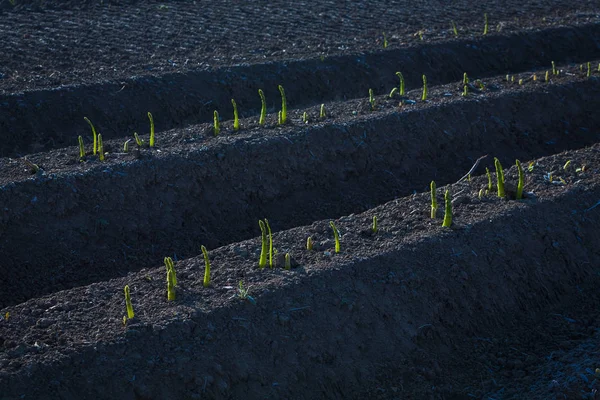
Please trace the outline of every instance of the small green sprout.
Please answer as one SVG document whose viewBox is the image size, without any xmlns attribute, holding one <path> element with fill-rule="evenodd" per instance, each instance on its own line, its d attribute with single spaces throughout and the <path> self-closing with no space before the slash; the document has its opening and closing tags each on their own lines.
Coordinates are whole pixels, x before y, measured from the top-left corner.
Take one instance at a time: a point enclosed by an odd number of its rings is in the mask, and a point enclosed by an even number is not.
<svg viewBox="0 0 600 400">
<path fill-rule="evenodd" d="M 29 169 L 31 174 L 36 174 L 39 172 L 40 168 L 38 165 L 32 162 L 25 158 L 22 158 L 23 162 L 26 164 Z"/>
<path fill-rule="evenodd" d="M 427 80 L 425 75 L 422 76 L 423 84 L 422 101 L 426 101 L 427 99 L 427 93 L 428 95 L 427 86 Z"/>
<path fill-rule="evenodd" d="M 372 89 L 369 89 L 369 102 L 371 107 L 371 111 L 374 111 L 375 109 L 375 100 L 374 96 L 373 91 Z"/>
<path fill-rule="evenodd" d="M 238 131 L 240 127 L 239 120 L 237 105 L 234 99 L 231 99 L 231 101 L 233 108 L 234 119 L 234 123 L 233 127 L 234 131 Z"/>
<path fill-rule="evenodd" d="M 214 127 L 214 135 L 217 136 L 219 135 L 220 131 L 220 124 L 218 111 L 215 110 L 213 115 Z"/>
<path fill-rule="evenodd" d="M 85 151 L 84 144 L 82 136 L 80 136 L 78 137 L 79 149 L 79 156 L 80 160 L 83 160 L 85 157 Z"/>
<path fill-rule="evenodd" d="M 549 82 L 549 72 L 548 69 L 545 73 L 545 82 Z"/>
<path fill-rule="evenodd" d="M 249 286 L 248 288 L 244 288 L 243 281 L 241 280 L 239 281 L 238 290 L 238 297 L 243 300 L 247 300 L 251 302 L 252 304 L 256 304 L 256 303 L 255 299 L 251 296 L 249 294 Z"/>
<path fill-rule="evenodd" d="M 571 162 L 571 160 L 569 160 L 564 164 L 563 169 L 564 170 L 565 170 L 570 166 Z"/>
<path fill-rule="evenodd" d="M 506 81 L 509 82 L 510 82 L 510 76 L 508 73 L 506 76 Z"/>
<path fill-rule="evenodd" d="M 177 286 L 177 282 L 176 273 L 174 267 L 174 263 L 171 257 L 166 257 L 165 256 L 164 261 L 167 271 L 172 271 L 173 273 L 173 285 L 176 286 Z"/>
<path fill-rule="evenodd" d="M 463 92 L 462 95 L 463 97 L 467 97 L 468 95 L 468 85 L 465 84 L 463 88 Z"/>
<path fill-rule="evenodd" d="M 489 168 L 486 167 L 486 175 L 488 179 L 488 191 L 491 191 L 493 186 L 492 183 L 492 179 L 491 174 Z"/>
<path fill-rule="evenodd" d="M 451 24 L 451 26 L 455 37 L 458 37 L 458 32 L 457 27 L 454 21 L 452 19 Z"/>
<path fill-rule="evenodd" d="M 533 81 L 537 81 L 537 74 L 534 73 L 532 76 Z"/>
<path fill-rule="evenodd" d="M 484 30 L 483 35 L 487 35 L 489 26 L 488 21 L 488 17 L 487 13 L 484 13 Z"/>
<path fill-rule="evenodd" d="M 303 123 L 307 124 L 309 121 L 307 112 L 304 112 L 303 115 L 302 119 Z"/>
<path fill-rule="evenodd" d="M 388 43 L 387 38 L 385 32 L 382 33 L 383 37 L 383 47 L 384 49 L 388 47 Z"/>
<path fill-rule="evenodd" d="M 207 248 L 203 245 L 202 244 L 201 249 L 201 250 L 203 254 L 205 262 L 205 270 L 203 284 L 204 287 L 208 287 L 210 284 L 210 261 L 208 255 Z"/>
<path fill-rule="evenodd" d="M 265 124 L 267 109 L 266 105 L 266 101 L 264 93 L 261 88 L 260 90 L 259 88 L 258 92 L 261 99 L 261 111 L 259 121 L 259 125 L 263 125 Z"/>
<path fill-rule="evenodd" d="M 102 136 L 101 134 L 98 134 L 97 137 L 98 153 L 100 162 L 105 160 L 105 156 L 103 143 Z"/>
<path fill-rule="evenodd" d="M 534 168 L 535 163 L 536 162 L 532 161 L 530 163 L 529 161 L 528 167 L 528 171 L 531 172 L 535 169 Z"/>
<path fill-rule="evenodd" d="M 322 119 L 326 118 L 325 105 L 323 104 L 322 103 L 320 109 L 320 113 L 319 117 Z"/>
<path fill-rule="evenodd" d="M 523 79 L 519 79 L 518 84 L 521 85 L 523 84 Z"/>
<path fill-rule="evenodd" d="M 143 147 L 145 143 L 144 142 L 138 135 L 137 132 L 134 132 L 134 138 L 138 147 Z"/>
<path fill-rule="evenodd" d="M 339 253 L 340 251 L 340 247 L 339 232 L 332 221 L 329 222 L 331 223 L 329 223 L 333 231 L 335 243 L 335 253 Z"/>
<path fill-rule="evenodd" d="M 376 234 L 378 230 L 378 223 L 377 216 L 373 216 L 372 225 L 371 230 L 373 234 Z"/>
<path fill-rule="evenodd" d="M 481 200 L 483 196 L 484 196 L 486 192 L 484 188 L 481 188 L 478 194 L 478 198 Z"/>
<path fill-rule="evenodd" d="M 266 229 L 264 221 L 260 220 L 259 221 L 259 226 L 261 230 L 261 251 L 259 261 L 259 268 L 263 269 L 266 266 L 267 262 L 267 236 Z"/>
<path fill-rule="evenodd" d="M 496 171 L 497 177 L 498 197 L 503 198 L 505 197 L 504 182 L 504 176 L 502 167 L 498 158 L 494 158 L 494 160 Z"/>
<path fill-rule="evenodd" d="M 127 325 L 127 316 L 123 316 L 122 323 L 125 328 Z"/>
<path fill-rule="evenodd" d="M 589 62 L 587 62 L 587 72 L 586 77 L 588 77 L 588 79 L 591 75 L 591 63 Z"/>
<path fill-rule="evenodd" d="M 421 41 L 424 40 L 423 33 L 422 29 L 421 31 L 420 29 L 417 33 L 417 34 L 419 37 L 419 38 Z"/>
<path fill-rule="evenodd" d="M 175 275 L 173 270 L 168 270 L 167 273 L 167 285 L 168 301 L 172 301 L 176 298 L 175 294 L 175 290 L 174 275 Z"/>
<path fill-rule="evenodd" d="M 154 147 L 155 145 L 155 130 L 153 118 L 152 114 L 149 112 L 147 113 L 150 123 L 150 130 L 149 147 Z"/>
<path fill-rule="evenodd" d="M 430 187 L 431 207 L 431 219 L 435 219 L 437 215 L 437 208 L 436 189 L 436 185 L 434 181 L 431 181 Z"/>
<path fill-rule="evenodd" d="M 124 143 L 123 147 L 123 151 L 124 153 L 128 153 L 129 151 L 129 144 L 131 141 L 131 139 L 127 139 Z"/>
<path fill-rule="evenodd" d="M 94 126 L 90 120 L 86 117 L 84 117 L 84 120 L 88 123 L 91 128 L 93 137 L 93 155 L 96 155 L 97 153 L 97 134 Z"/>
<path fill-rule="evenodd" d="M 583 64 L 580 64 L 580 71 L 583 72 Z"/>
<path fill-rule="evenodd" d="M 467 74 L 468 73 L 464 72 L 463 77 L 463 85 L 467 85 L 469 83 L 469 79 Z"/>
<path fill-rule="evenodd" d="M 130 289 L 128 285 L 127 284 L 124 288 L 125 300 L 126 304 L 127 316 L 128 319 L 133 319 L 134 317 L 134 313 L 131 300 L 130 293 Z"/>
<path fill-rule="evenodd" d="M 306 246 L 307 250 L 313 250 L 313 241 L 311 236 L 310 235 L 307 239 Z"/>
<path fill-rule="evenodd" d="M 268 220 L 265 218 L 264 220 L 268 235 L 269 239 L 269 264 L 270 268 L 274 268 L 273 259 L 274 254 L 273 251 L 273 240 L 272 233 Z"/>
<path fill-rule="evenodd" d="M 282 125 L 286 123 L 287 121 L 287 104 L 284 89 L 281 85 L 277 85 L 280 92 L 282 101 L 281 111 L 280 124 Z"/>
<path fill-rule="evenodd" d="M 401 72 L 396 72 L 396 74 L 398 77 L 400 82 L 399 85 L 399 92 L 400 96 L 404 96 L 405 94 L 405 82 L 403 76 Z"/>
<path fill-rule="evenodd" d="M 523 170 L 520 162 L 517 158 L 516 163 L 516 164 L 518 171 L 518 182 L 516 194 L 516 198 L 517 200 L 521 200 L 523 196 L 524 176 Z"/>
<path fill-rule="evenodd" d="M 286 253 L 285 256 L 285 262 L 284 267 L 286 270 L 290 270 L 291 268 L 291 257 L 289 253 Z"/>
<path fill-rule="evenodd" d="M 552 66 L 552 74 L 554 75 L 558 75 L 558 72 L 556 68 L 555 63 L 554 61 L 551 62 Z"/>
<path fill-rule="evenodd" d="M 396 93 L 398 93 L 398 89 L 399 88 L 395 87 L 390 91 L 389 98 L 393 98 Z"/>
<path fill-rule="evenodd" d="M 444 197 L 445 203 L 445 212 L 442 227 L 450 227 L 452 224 L 452 208 L 451 197 L 448 189 L 447 191 L 446 189 Z"/>
<path fill-rule="evenodd" d="M 6 312 L 4 316 L 5 321 L 8 321 L 10 317 L 10 312 Z"/>
</svg>

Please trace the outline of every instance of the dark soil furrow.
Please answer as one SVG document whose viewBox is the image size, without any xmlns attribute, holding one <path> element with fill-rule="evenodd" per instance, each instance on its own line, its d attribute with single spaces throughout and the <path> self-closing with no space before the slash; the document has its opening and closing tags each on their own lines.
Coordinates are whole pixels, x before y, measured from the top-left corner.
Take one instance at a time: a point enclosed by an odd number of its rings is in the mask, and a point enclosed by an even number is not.
<svg viewBox="0 0 600 400">
<path fill-rule="evenodd" d="M 525 201 L 499 200 L 493 192 L 478 200 L 478 190 L 488 184 L 485 176 L 443 188 L 454 193 L 453 228 L 441 228 L 441 218 L 430 219 L 428 192 L 387 203 L 361 214 L 341 218 L 335 222 L 341 233 L 342 251 L 335 255 L 327 220 L 273 235 L 276 248 L 292 254 L 297 265 L 289 272 L 280 268 L 259 270 L 256 265 L 259 241 L 255 239 L 212 251 L 213 277 L 211 288 L 202 288 L 203 259 L 196 258 L 177 263 L 178 278 L 177 301 L 166 301 L 163 267 L 145 270 L 127 277 L 61 292 L 1 310 L 11 314 L 1 322 L 0 382 L 4 398 L 68 399 L 95 398 L 147 399 L 170 398 L 365 398 L 364 385 L 384 370 L 396 378 L 400 398 L 468 398 L 463 385 L 478 378 L 461 375 L 480 367 L 464 345 L 465 339 L 507 335 L 564 302 L 580 296 L 579 291 L 598 285 L 597 266 L 600 262 L 599 209 L 594 207 L 600 197 L 600 147 L 596 146 L 534 161 L 525 171 Z M 122 289 L 128 283 L 137 317 L 124 327 L 120 319 L 125 312 Z M 236 296 L 236 286 L 242 279 L 256 304 Z M 380 217 L 378 234 L 368 232 L 372 215 Z M 308 235 L 314 236 L 317 247 L 308 252 L 303 245 Z M 507 186 L 516 181 L 515 167 L 505 171 Z M 599 299 L 597 294 L 588 299 L 590 305 Z"/>
<path fill-rule="evenodd" d="M 321 219 L 361 211 L 400 195 L 423 189 L 434 178 L 439 184 L 455 181 L 468 171 L 477 157 L 490 154 L 512 162 L 516 157 L 524 160 L 597 141 L 598 112 L 600 84 L 596 78 L 583 81 L 547 86 L 531 91 L 519 91 L 473 100 L 451 102 L 407 112 L 375 113 L 351 121 L 298 128 L 290 127 L 266 136 L 262 133 L 220 137 L 213 142 L 190 144 L 186 151 L 165 153 L 143 151 L 140 160 L 93 167 L 86 171 L 42 175 L 28 180 L 2 185 L 0 192 L 0 242 L 2 257 L 0 304 L 11 305 L 45 293 L 105 279 L 139 269 L 168 255 L 183 257 L 198 254 L 200 243 L 211 248 L 257 235 L 257 219 L 268 216 L 275 231 Z M 62 238 L 54 243 L 49 238 Z"/>
<path fill-rule="evenodd" d="M 408 89 L 420 87 L 422 74 L 427 75 L 430 87 L 459 80 L 466 71 L 473 79 L 537 68 L 548 69 L 551 62 L 583 62 L 600 57 L 600 23 L 575 27 L 551 28 L 539 31 L 529 31 L 507 36 L 494 36 L 479 40 L 449 41 L 390 50 L 319 58 L 234 66 L 214 69 L 196 69 L 181 73 L 172 73 L 155 76 L 143 76 L 53 88 L 0 95 L 0 156 L 19 155 L 72 145 L 77 142 L 77 136 L 87 134 L 88 128 L 82 117 L 89 117 L 106 139 L 129 136 L 135 131 L 148 132 L 147 111 L 152 112 L 156 119 L 157 129 L 161 131 L 194 123 L 212 121 L 214 110 L 218 110 L 224 119 L 232 118 L 231 98 L 236 100 L 242 116 L 256 115 L 260 110 L 259 87 L 265 91 L 269 108 L 272 112 L 279 104 L 278 84 L 284 85 L 290 108 L 305 107 L 326 102 L 366 96 L 370 87 L 378 94 L 388 93 L 397 83 L 396 71 L 403 71 Z"/>
</svg>

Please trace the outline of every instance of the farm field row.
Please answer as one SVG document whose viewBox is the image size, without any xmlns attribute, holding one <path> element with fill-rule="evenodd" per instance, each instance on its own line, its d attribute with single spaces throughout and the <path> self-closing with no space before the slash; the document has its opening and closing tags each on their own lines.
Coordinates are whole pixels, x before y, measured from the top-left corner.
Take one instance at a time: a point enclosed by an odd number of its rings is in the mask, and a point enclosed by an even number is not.
<svg viewBox="0 0 600 400">
<path fill-rule="evenodd" d="M 403 397 L 482 395 L 489 386 L 472 387 L 475 358 L 483 356 L 487 342 L 476 346 L 477 338 L 506 338 L 518 328 L 539 321 L 541 309 L 551 311 L 577 301 L 582 310 L 598 302 L 597 275 L 600 218 L 598 212 L 600 147 L 596 145 L 523 163 L 525 199 L 518 201 L 497 198 L 496 176 L 492 173 L 492 190 L 485 192 L 489 182 L 485 175 L 438 188 L 440 207 L 436 220 L 430 218 L 430 194 L 426 192 L 400 198 L 360 213 L 333 220 L 340 233 L 340 253 L 336 253 L 329 219 L 272 234 L 278 254 L 292 254 L 292 269 L 285 270 L 278 256 L 275 268 L 258 269 L 259 239 L 238 242 L 208 252 L 212 266 L 210 287 L 203 287 L 204 260 L 198 256 L 177 262 L 176 300 L 167 301 L 165 267 L 150 267 L 123 277 L 44 296 L 0 310 L 7 318 L 0 322 L 0 335 L 4 342 L 0 358 L 0 380 L 5 392 L 30 398 L 202 398 L 258 397 L 269 396 L 304 398 L 336 397 L 357 398 L 365 393 L 365 382 L 386 374 L 389 386 L 401 391 Z M 555 386 L 540 376 L 534 376 L 537 391 L 529 398 L 541 398 L 549 393 L 573 394 L 592 389 L 583 381 L 569 380 Z M 442 228 L 443 202 L 441 195 L 446 189 L 452 194 L 452 227 Z M 124 286 L 129 285 L 135 317 L 124 325 Z M 518 177 L 514 167 L 504 170 L 507 193 L 512 193 Z M 493 368 L 499 368 L 503 357 L 488 356 Z M 372 217 L 378 217 L 377 233 L 372 232 Z M 305 249 L 309 235 L 313 240 L 313 250 Z M 581 372 L 593 379 L 582 362 Z M 514 389 L 521 381 L 520 377 L 511 383 Z M 581 328 L 591 338 L 590 328 Z M 240 292 L 240 282 L 248 292 Z"/>
</svg>

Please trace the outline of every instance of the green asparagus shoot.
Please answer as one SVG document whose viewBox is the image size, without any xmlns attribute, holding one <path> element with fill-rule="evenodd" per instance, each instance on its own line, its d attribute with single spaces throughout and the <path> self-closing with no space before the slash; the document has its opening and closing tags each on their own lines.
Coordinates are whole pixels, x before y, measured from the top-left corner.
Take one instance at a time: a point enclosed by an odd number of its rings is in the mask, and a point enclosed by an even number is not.
<svg viewBox="0 0 600 400">
<path fill-rule="evenodd" d="M 552 74 L 554 75 L 558 75 L 558 72 L 556 68 L 555 63 L 554 61 L 550 62 L 552 63 Z"/>
<path fill-rule="evenodd" d="M 291 257 L 289 253 L 286 253 L 285 256 L 285 262 L 284 267 L 286 270 L 290 270 L 291 268 Z"/>
<path fill-rule="evenodd" d="M 587 72 L 586 76 L 589 78 L 591 75 L 591 63 L 589 62 L 587 62 Z"/>
<path fill-rule="evenodd" d="M 313 249 L 313 241 L 311 236 L 310 235 L 307 239 L 306 246 L 307 250 L 309 250 L 309 251 Z"/>
<path fill-rule="evenodd" d="M 487 35 L 488 31 L 489 24 L 488 23 L 488 16 L 486 12 L 484 15 L 484 30 L 483 35 Z"/>
<path fill-rule="evenodd" d="M 261 230 L 261 251 L 259 261 L 259 268 L 263 269 L 266 266 L 267 262 L 267 236 L 265 224 L 262 220 L 259 220 L 259 226 Z"/>
<path fill-rule="evenodd" d="M 516 199 L 518 200 L 522 199 L 523 195 L 524 177 L 523 170 L 521 166 L 520 160 L 516 160 L 516 164 L 518 171 L 518 182 L 516 195 Z"/>
<path fill-rule="evenodd" d="M 124 153 L 128 153 L 129 151 L 129 144 L 131 141 L 131 139 L 127 139 L 124 143 L 123 147 L 123 151 Z"/>
<path fill-rule="evenodd" d="M 462 95 L 463 97 L 467 97 L 468 95 L 468 85 L 465 84 L 463 88 L 463 92 Z"/>
<path fill-rule="evenodd" d="M 302 119 L 303 123 L 307 124 L 309 122 L 308 117 L 308 116 L 307 112 L 304 112 L 303 115 Z"/>
<path fill-rule="evenodd" d="M 565 170 L 570 166 L 571 162 L 571 160 L 569 160 L 564 164 L 563 169 L 564 170 Z"/>
<path fill-rule="evenodd" d="M 259 122 L 259 125 L 263 125 L 265 124 L 267 109 L 266 105 L 266 101 L 264 93 L 261 88 L 260 90 L 259 88 L 258 92 L 261 99 L 261 110 Z"/>
<path fill-rule="evenodd" d="M 450 227 L 452 224 L 452 208 L 451 197 L 448 189 L 447 191 L 446 189 L 444 198 L 445 200 L 445 212 L 442 227 Z"/>
<path fill-rule="evenodd" d="M 383 34 L 383 47 L 384 49 L 388 47 L 388 43 L 387 38 L 385 32 L 381 33 Z"/>
<path fill-rule="evenodd" d="M 492 179 L 491 174 L 489 170 L 490 169 L 486 167 L 486 173 L 488 180 L 488 191 L 491 191 L 493 186 L 492 183 Z"/>
<path fill-rule="evenodd" d="M 431 207 L 431 219 L 435 219 L 437 215 L 437 208 L 436 189 L 436 185 L 434 181 L 431 181 L 430 186 Z"/>
<path fill-rule="evenodd" d="M 523 79 L 519 79 L 518 84 L 521 85 L 523 84 Z"/>
<path fill-rule="evenodd" d="M 102 136 L 101 134 L 98 134 L 97 137 L 98 153 L 100 162 L 105 160 L 105 156 L 103 143 Z"/>
<path fill-rule="evenodd" d="M 324 119 L 326 117 L 325 106 L 324 104 L 321 104 L 320 111 L 320 116 L 318 116 L 322 119 Z"/>
<path fill-rule="evenodd" d="M 422 78 L 423 82 L 423 86 L 422 101 L 426 101 L 427 99 L 427 93 L 428 95 L 427 86 L 427 80 L 425 75 L 423 75 Z"/>
<path fill-rule="evenodd" d="M 177 286 L 177 282 L 176 273 L 174 267 L 174 263 L 171 257 L 166 257 L 165 256 L 164 261 L 167 271 L 172 271 L 173 273 L 173 285 L 176 286 Z"/>
<path fill-rule="evenodd" d="M 498 158 L 494 158 L 495 167 L 496 169 L 497 179 L 498 193 L 498 197 L 503 198 L 505 197 L 504 182 L 504 176 L 502 167 Z"/>
<path fill-rule="evenodd" d="M 390 91 L 389 98 L 393 98 L 396 93 L 398 92 L 398 88 L 396 87 L 395 87 Z"/>
<path fill-rule="evenodd" d="M 335 253 L 339 253 L 340 251 L 340 246 L 339 233 L 333 222 L 334 221 L 330 221 L 330 225 L 333 231 L 335 243 Z"/>
<path fill-rule="evenodd" d="M 153 118 L 152 114 L 149 112 L 147 113 L 150 123 L 150 130 L 149 147 L 154 147 L 155 145 L 155 130 Z"/>
<path fill-rule="evenodd" d="M 548 69 L 545 73 L 545 82 L 548 82 L 549 80 L 549 73 Z"/>
<path fill-rule="evenodd" d="M 272 233 L 268 220 L 265 218 L 264 220 L 268 235 L 269 239 L 269 264 L 270 268 L 274 268 L 273 259 L 273 255 L 274 257 L 273 250 L 273 240 Z"/>
<path fill-rule="evenodd" d="M 399 92 L 400 96 L 404 96 L 405 94 L 405 84 L 403 76 L 401 72 L 396 72 L 396 74 L 398 77 L 400 81 L 399 88 Z"/>
<path fill-rule="evenodd" d="M 240 127 L 239 123 L 239 119 L 237 105 L 234 99 L 231 99 L 232 104 L 233 108 L 234 119 L 234 123 L 233 127 L 234 131 L 238 131 Z"/>
<path fill-rule="evenodd" d="M 451 24 L 453 32 L 455 37 L 458 37 L 458 32 L 457 27 L 454 21 L 451 21 Z"/>
<path fill-rule="evenodd" d="M 127 284 L 124 288 L 125 300 L 126 304 L 127 316 L 128 319 L 133 319 L 134 317 L 134 313 L 131 300 L 130 293 L 130 289 L 128 285 Z"/>
<path fill-rule="evenodd" d="M 377 216 L 373 216 L 373 218 L 371 230 L 373 234 L 376 234 L 378 230 L 378 223 Z"/>
<path fill-rule="evenodd" d="M 463 77 L 463 85 L 467 85 L 469 83 L 469 79 L 467 74 L 468 73 L 464 72 Z"/>
<path fill-rule="evenodd" d="M 283 124 L 282 121 L 282 113 L 280 110 L 278 113 L 278 125 L 282 125 Z"/>
<path fill-rule="evenodd" d="M 175 300 L 175 292 L 174 275 L 174 271 L 172 270 L 168 270 L 167 273 L 167 283 L 168 301 L 172 301 Z"/>
<path fill-rule="evenodd" d="M 374 111 L 375 109 L 375 100 L 374 96 L 373 91 L 372 89 L 369 89 L 369 102 L 371 107 L 371 111 Z"/>
<path fill-rule="evenodd" d="M 144 145 L 144 141 L 138 136 L 137 132 L 134 132 L 134 138 L 138 147 L 143 147 Z"/>
<path fill-rule="evenodd" d="M 86 117 L 84 117 L 84 120 L 88 123 L 91 128 L 93 137 L 93 155 L 96 155 L 97 153 L 97 134 L 94 126 L 90 120 Z"/>
<path fill-rule="evenodd" d="M 280 84 L 278 88 L 280 92 L 282 101 L 281 112 L 280 124 L 282 125 L 286 123 L 287 119 L 287 104 L 284 89 Z"/>
<path fill-rule="evenodd" d="M 214 135 L 217 136 L 219 135 L 220 131 L 220 124 L 218 111 L 215 110 L 213 115 L 214 127 Z"/>
<path fill-rule="evenodd" d="M 79 156 L 80 160 L 83 160 L 85 157 L 85 151 L 84 144 L 82 136 L 80 136 L 78 137 L 79 147 Z"/>
<path fill-rule="evenodd" d="M 204 287 L 208 287 L 210 284 L 210 261 L 208 255 L 207 249 L 203 244 L 201 247 L 205 262 L 205 270 L 203 284 Z"/>
</svg>

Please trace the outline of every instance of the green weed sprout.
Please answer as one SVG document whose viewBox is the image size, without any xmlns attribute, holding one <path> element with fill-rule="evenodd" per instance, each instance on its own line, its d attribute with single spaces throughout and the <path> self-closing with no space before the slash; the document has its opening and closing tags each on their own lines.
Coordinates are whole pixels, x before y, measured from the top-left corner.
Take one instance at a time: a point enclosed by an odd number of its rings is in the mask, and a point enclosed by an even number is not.
<svg viewBox="0 0 600 400">
<path fill-rule="evenodd" d="M 545 73 L 545 82 L 548 82 L 549 80 L 549 73 L 548 69 Z"/>
<path fill-rule="evenodd" d="M 488 17 L 487 13 L 484 13 L 484 30 L 483 35 L 487 35 L 489 26 L 488 21 Z"/>
<path fill-rule="evenodd" d="M 98 152 L 100 162 L 105 160 L 104 148 L 103 144 L 102 135 L 98 133 L 97 138 Z"/>
<path fill-rule="evenodd" d="M 304 112 L 303 115 L 302 119 L 303 123 L 307 124 L 309 122 L 308 117 L 308 116 L 307 112 Z"/>
<path fill-rule="evenodd" d="M 168 270 L 167 273 L 167 285 L 168 301 L 172 301 L 176 299 L 175 292 L 175 288 L 174 277 L 175 275 L 173 270 Z"/>
<path fill-rule="evenodd" d="M 427 89 L 427 80 L 425 75 L 423 75 L 422 78 L 423 82 L 423 86 L 422 101 L 426 101 L 428 92 Z"/>
<path fill-rule="evenodd" d="M 274 268 L 273 259 L 273 242 L 272 233 L 268 220 L 265 218 L 264 220 L 267 231 L 269 238 L 269 264 L 270 268 Z"/>
<path fill-rule="evenodd" d="M 436 185 L 434 181 L 431 181 L 430 187 L 431 207 L 431 219 L 435 219 L 437 215 L 437 208 L 436 189 Z"/>
<path fill-rule="evenodd" d="M 554 61 L 551 62 L 552 66 L 552 74 L 554 75 L 558 75 L 558 72 L 556 68 L 555 63 Z"/>
<path fill-rule="evenodd" d="M 518 171 L 518 182 L 516 194 L 516 198 L 517 200 L 521 200 L 523 196 L 524 176 L 520 161 L 517 158 L 516 163 L 516 164 Z"/>
<path fill-rule="evenodd" d="M 405 84 L 403 76 L 401 72 L 396 72 L 396 74 L 398 77 L 400 81 L 399 88 L 399 92 L 400 96 L 404 96 L 405 94 Z"/>
<path fill-rule="evenodd" d="M 454 21 L 451 21 L 451 24 L 453 32 L 455 37 L 458 37 L 458 32 L 457 27 Z"/>
<path fill-rule="evenodd" d="M 249 286 L 248 288 L 244 288 L 243 281 L 241 280 L 239 281 L 238 290 L 238 297 L 243 300 L 247 300 L 251 302 L 252 304 L 256 304 L 256 300 L 253 297 L 249 295 Z"/>
<path fill-rule="evenodd" d="M 451 197 L 448 189 L 447 191 L 446 189 L 444 198 L 445 200 L 445 212 L 442 227 L 450 227 L 452 224 L 452 210 Z"/>
<path fill-rule="evenodd" d="M 486 167 L 486 173 L 488 180 L 488 191 L 491 191 L 492 189 L 492 179 L 491 174 L 489 170 L 490 169 Z"/>
<path fill-rule="evenodd" d="M 324 104 L 321 104 L 320 111 L 320 118 L 322 119 L 326 117 L 325 106 Z"/>
<path fill-rule="evenodd" d="M 94 126 L 90 120 L 86 117 L 84 117 L 84 120 L 88 123 L 91 128 L 93 137 L 93 155 L 96 155 L 97 153 L 97 134 Z"/>
<path fill-rule="evenodd" d="M 264 93 L 261 88 L 260 90 L 259 88 L 258 92 L 261 99 L 261 111 L 259 121 L 259 125 L 263 125 L 265 124 L 267 108 L 266 105 L 266 101 Z"/>
<path fill-rule="evenodd" d="M 172 278 L 174 287 L 175 286 L 177 286 L 177 282 L 176 273 L 174 267 L 174 263 L 171 257 L 165 257 L 164 260 L 165 265 L 167 270 L 167 272 L 172 271 L 173 275 Z"/>
<path fill-rule="evenodd" d="M 261 251 L 259 261 L 259 268 L 263 269 L 266 266 L 267 262 L 267 237 L 265 223 L 261 220 L 259 220 L 259 226 L 261 230 Z"/>
<path fill-rule="evenodd" d="M 383 34 L 383 47 L 384 49 L 388 47 L 388 43 L 387 38 L 385 32 L 381 33 Z"/>
<path fill-rule="evenodd" d="M 134 313 L 131 300 L 130 293 L 130 289 L 128 285 L 127 284 L 124 288 L 125 300 L 126 304 L 127 316 L 128 319 L 133 319 L 134 317 Z"/>
<path fill-rule="evenodd" d="M 220 131 L 220 127 L 219 116 L 218 111 L 215 110 L 213 115 L 214 125 L 214 135 L 217 136 L 219 135 Z"/>
<path fill-rule="evenodd" d="M 307 239 L 306 246 L 307 250 L 313 250 L 313 241 L 311 236 L 310 235 Z"/>
<path fill-rule="evenodd" d="M 234 123 L 233 127 L 234 131 L 238 131 L 240 127 L 239 123 L 239 119 L 237 105 L 234 99 L 231 99 L 231 101 L 233 108 L 234 119 Z"/>
<path fill-rule="evenodd" d="M 371 111 L 374 111 L 375 109 L 375 100 L 374 96 L 373 91 L 372 89 L 369 89 L 369 102 L 371 107 Z"/>
<path fill-rule="evenodd" d="M 128 153 L 129 151 L 129 144 L 131 141 L 131 139 L 127 139 L 124 143 L 123 147 L 123 151 L 124 153 Z"/>
<path fill-rule="evenodd" d="M 373 234 L 376 234 L 378 230 L 378 223 L 377 216 L 373 216 L 373 220 L 371 230 Z"/>
<path fill-rule="evenodd" d="M 207 249 L 203 244 L 201 247 L 205 262 L 205 270 L 203 284 L 204 287 L 208 287 L 210 283 L 210 261 L 208 255 Z"/>
<path fill-rule="evenodd" d="M 277 85 L 280 92 L 282 101 L 281 112 L 281 118 L 280 124 L 282 125 L 286 123 L 287 119 L 287 104 L 284 89 L 281 85 Z"/>
<path fill-rule="evenodd" d="M 80 160 L 83 160 L 85 157 L 85 151 L 84 144 L 82 136 L 80 136 L 78 137 L 79 149 L 79 156 Z"/>
<path fill-rule="evenodd" d="M 505 197 L 504 182 L 504 176 L 502 167 L 498 158 L 494 158 L 495 168 L 496 168 L 497 180 L 498 192 L 497 190 L 498 196 L 498 197 L 503 198 Z"/>
<path fill-rule="evenodd" d="M 147 114 L 150 121 L 150 130 L 149 147 L 154 147 L 155 145 L 155 130 L 153 118 L 152 114 L 149 111 Z"/>
<path fill-rule="evenodd" d="M 333 222 L 334 221 L 330 221 L 330 225 L 333 231 L 335 243 L 335 253 L 339 253 L 340 252 L 340 248 L 339 233 Z"/>
<path fill-rule="evenodd" d="M 284 267 L 286 270 L 290 270 L 291 268 L 291 257 L 289 253 L 286 253 L 285 256 L 285 262 Z"/>
<path fill-rule="evenodd" d="M 589 78 L 591 75 L 591 63 L 589 62 L 587 62 L 587 72 L 586 76 Z"/>
</svg>

